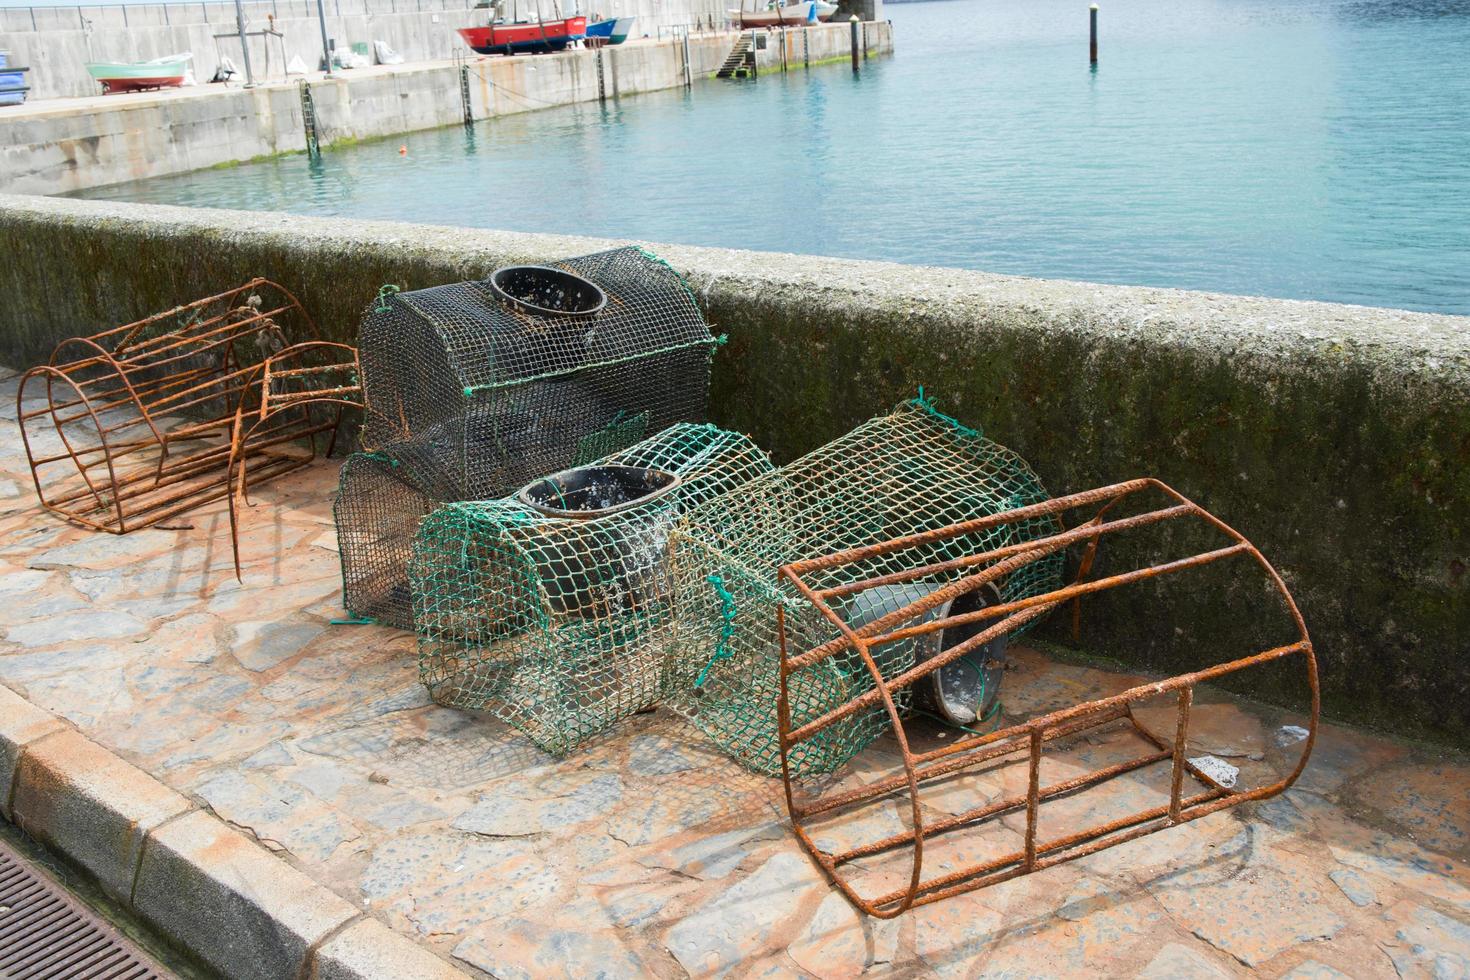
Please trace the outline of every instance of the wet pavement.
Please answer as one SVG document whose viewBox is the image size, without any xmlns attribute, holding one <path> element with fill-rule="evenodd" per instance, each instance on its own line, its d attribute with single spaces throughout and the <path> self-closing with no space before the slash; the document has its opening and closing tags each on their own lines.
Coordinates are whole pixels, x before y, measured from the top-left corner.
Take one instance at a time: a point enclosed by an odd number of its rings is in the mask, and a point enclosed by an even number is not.
<svg viewBox="0 0 1470 980">
<path fill-rule="evenodd" d="M 1325 724 L 1303 779 L 1281 798 L 1233 809 L 1069 864 L 882 921 L 860 917 L 818 872 L 788 831 L 780 783 L 742 771 L 686 724 L 663 711 L 631 718 L 582 752 L 557 762 L 500 722 L 432 705 L 419 682 L 412 636 L 378 626 L 344 624 L 331 508 L 336 460 L 256 491 L 242 533 L 243 583 L 234 579 L 225 509 L 207 506 L 170 526 L 117 537 L 65 526 L 37 507 L 16 429 L 13 379 L 0 389 L 0 682 L 253 836 L 320 883 L 468 971 L 515 976 L 850 976 L 858 974 L 968 976 L 1102 975 L 1321 977 L 1470 977 L 1470 762 L 1451 753 Z M 1294 715 L 1202 691 L 1190 745 L 1238 769 L 1241 782 L 1274 779 L 1295 761 Z M 1008 719 L 1125 688 L 1142 680 L 1018 649 L 1004 689 Z M 1043 821 L 1096 820 L 1158 801 L 1157 771 L 1120 778 L 1103 801 L 1088 793 L 1061 799 L 1043 811 Z M 934 812 L 954 812 L 1014 790 L 1025 769 L 1010 766 L 957 782 L 924 801 Z M 1102 731 L 1047 751 L 1058 774 L 1110 762 L 1118 737 Z M 956 859 L 1019 835 L 1015 813 L 977 834 L 952 835 Z M 843 777 L 860 782 L 892 761 L 892 747 L 879 742 Z"/>
</svg>

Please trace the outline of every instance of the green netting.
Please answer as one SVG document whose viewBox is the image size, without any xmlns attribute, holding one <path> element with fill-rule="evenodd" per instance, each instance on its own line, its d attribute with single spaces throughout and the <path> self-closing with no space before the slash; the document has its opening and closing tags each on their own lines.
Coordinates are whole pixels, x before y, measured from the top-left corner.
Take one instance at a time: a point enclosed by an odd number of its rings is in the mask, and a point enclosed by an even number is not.
<svg viewBox="0 0 1470 980">
<path fill-rule="evenodd" d="M 599 461 L 598 480 L 619 466 L 661 488 L 659 493 L 623 504 L 611 482 L 579 484 L 588 471 L 576 470 L 538 480 L 511 498 L 443 505 L 426 518 L 416 538 L 410 572 L 422 680 L 438 703 L 465 709 L 490 711 L 523 731 L 544 749 L 561 756 L 616 721 L 658 701 L 670 608 L 666 544 L 669 528 L 679 514 L 773 469 L 769 457 L 744 435 L 686 422 Z M 593 517 L 546 514 L 545 508 L 575 513 L 601 507 Z"/>
<path fill-rule="evenodd" d="M 650 414 L 646 411 L 629 416 L 623 411 L 619 411 L 612 421 L 602 428 L 586 435 L 579 440 L 571 463 L 573 467 L 588 465 L 646 437 Z"/>
<path fill-rule="evenodd" d="M 783 467 L 685 513 L 669 534 L 675 627 L 665 666 L 666 701 L 733 757 L 758 773 L 780 774 L 776 719 L 779 644 L 775 610 L 784 607 L 789 651 L 793 656 L 839 635 L 835 627 L 775 576 L 780 565 L 931 529 L 1045 500 L 1048 494 L 1022 458 L 938 411 L 922 396 Z M 1055 522 L 1040 518 L 844 566 L 809 580 L 817 588 L 826 588 L 1055 532 Z M 870 673 L 855 655 L 824 660 L 790 678 L 791 723 L 796 728 L 873 687 Z M 789 761 L 795 776 L 834 771 L 889 727 L 882 707 L 858 713 L 794 748 Z M 999 584 L 1000 598 L 1013 599 L 1051 589 L 1060 584 L 1060 555 L 1022 567 Z M 884 675 L 893 676 L 915 665 L 913 644 L 892 644 L 875 657 Z M 864 608 L 879 609 L 895 600 L 874 588 L 853 596 L 844 612 L 852 622 Z M 957 572 L 917 580 L 916 586 L 932 588 L 963 573 Z M 900 707 L 907 709 L 910 690 L 900 691 Z"/>
<path fill-rule="evenodd" d="M 712 351 L 718 344 L 685 281 L 663 261 L 637 247 L 624 247 L 521 271 L 575 278 L 606 301 L 595 313 L 575 314 L 558 302 L 570 295 L 562 279 L 532 292 L 547 303 L 536 312 L 503 291 L 493 278 L 406 291 L 384 285 L 364 317 L 359 336 L 366 414 L 361 443 L 372 452 L 356 455 L 342 470 L 336 514 L 346 607 L 356 615 L 406 629 L 413 628 L 407 568 L 418 523 L 440 502 L 499 498 L 540 475 L 607 456 L 675 423 L 703 421 Z"/>
</svg>

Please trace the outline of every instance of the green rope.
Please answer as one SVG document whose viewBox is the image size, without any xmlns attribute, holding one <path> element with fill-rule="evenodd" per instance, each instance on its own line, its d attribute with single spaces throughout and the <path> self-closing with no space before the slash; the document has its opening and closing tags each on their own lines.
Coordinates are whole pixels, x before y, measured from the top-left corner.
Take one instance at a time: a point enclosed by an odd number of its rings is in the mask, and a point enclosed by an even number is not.
<svg viewBox="0 0 1470 980">
<path fill-rule="evenodd" d="M 684 276 L 675 269 L 667 260 L 653 252 L 641 246 L 635 246 L 638 252 L 648 259 L 666 267 L 676 278 L 683 287 L 694 305 L 698 310 L 698 301 L 693 289 Z"/>
<path fill-rule="evenodd" d="M 388 299 L 391 295 L 395 294 L 401 291 L 401 287 L 394 284 L 383 284 L 379 290 L 376 299 L 376 305 L 373 312 L 380 313 L 384 313 L 389 312 Z"/>
<path fill-rule="evenodd" d="M 933 401 L 926 397 L 923 386 L 918 387 L 918 396 L 911 403 L 922 410 L 930 416 L 949 425 L 961 436 L 978 438 L 983 437 L 983 432 L 977 429 L 965 425 L 955 418 L 937 410 Z"/>
<path fill-rule="evenodd" d="M 915 708 L 915 713 L 922 715 L 947 727 L 978 735 L 986 735 L 995 731 L 999 726 L 998 720 L 987 729 L 982 730 L 954 722 L 935 714 Z M 980 682 L 980 690 L 977 700 L 978 704 L 984 704 L 988 685 L 985 671 L 966 657 L 962 657 L 953 663 L 962 664 L 974 671 Z M 997 697 L 990 710 L 982 717 L 976 719 L 975 725 L 983 725 L 998 717 L 1001 707 L 1001 700 Z"/>
<path fill-rule="evenodd" d="M 558 482 L 551 478 L 546 478 L 542 481 L 555 491 L 561 504 L 562 511 L 570 511 L 571 509 L 567 502 L 560 486 Z"/>
<path fill-rule="evenodd" d="M 733 652 L 728 644 L 734 633 L 734 622 L 736 615 L 736 606 L 734 596 L 726 589 L 723 578 L 718 574 L 710 574 L 706 580 L 716 589 L 721 601 L 720 615 L 722 619 L 720 637 L 713 655 L 700 672 L 695 681 L 696 689 L 702 688 L 709 672 L 718 661 L 733 658 Z"/>
<path fill-rule="evenodd" d="M 921 715 L 946 727 L 977 735 L 989 735 L 999 728 L 997 717 L 1001 708 L 1001 703 L 998 698 L 983 718 L 977 720 L 976 725 L 982 725 L 997 718 L 996 723 L 985 729 L 976 728 L 956 723 L 935 714 L 915 708 L 915 713 Z"/>
<path fill-rule="evenodd" d="M 331 625 L 366 625 L 371 624 L 375 621 L 371 618 L 361 617 L 353 614 L 348 617 L 329 620 Z"/>
</svg>

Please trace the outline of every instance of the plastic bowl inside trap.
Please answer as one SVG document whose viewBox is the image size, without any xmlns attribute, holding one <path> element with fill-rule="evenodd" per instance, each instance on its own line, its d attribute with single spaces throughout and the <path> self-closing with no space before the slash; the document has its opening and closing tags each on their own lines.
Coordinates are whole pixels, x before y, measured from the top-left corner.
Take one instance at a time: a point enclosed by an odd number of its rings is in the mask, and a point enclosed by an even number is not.
<svg viewBox="0 0 1470 980">
<path fill-rule="evenodd" d="M 1002 634 L 915 682 L 913 688 L 917 706 L 954 725 L 970 725 L 985 717 L 995 702 L 1003 676 L 1007 638 Z M 982 632 L 995 620 L 982 620 L 873 649 L 874 660 L 886 675 L 902 671 L 899 659 L 911 653 L 916 664 L 924 662 Z M 845 613 L 854 630 L 912 603 L 935 589 L 936 585 L 894 585 L 871 588 L 855 595 Z M 904 625 L 912 625 L 977 611 L 1000 602 L 998 591 L 990 584 L 957 597 Z"/>
<path fill-rule="evenodd" d="M 518 265 L 500 268 L 490 276 L 490 283 L 495 292 L 512 306 L 530 313 L 551 316 L 592 316 L 606 307 L 607 297 L 603 290 L 590 280 L 563 270 L 544 266 Z"/>
<path fill-rule="evenodd" d="M 548 516 L 577 519 L 590 519 L 630 509 L 660 497 L 674 489 L 680 481 L 678 475 L 661 469 L 614 465 L 593 465 L 566 470 L 537 480 L 522 489 L 516 497 L 519 501 Z"/>
</svg>

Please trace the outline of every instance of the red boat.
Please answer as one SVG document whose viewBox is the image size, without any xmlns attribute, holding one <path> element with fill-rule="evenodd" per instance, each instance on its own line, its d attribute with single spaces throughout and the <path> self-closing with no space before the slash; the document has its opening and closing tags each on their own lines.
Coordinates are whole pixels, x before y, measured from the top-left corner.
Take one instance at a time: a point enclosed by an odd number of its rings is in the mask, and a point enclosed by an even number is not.
<svg viewBox="0 0 1470 980">
<path fill-rule="evenodd" d="M 574 16 L 566 19 L 533 23 L 497 23 L 484 27 L 461 28 L 457 32 L 475 52 L 482 54 L 557 51 L 564 50 L 570 42 L 584 38 L 586 30 L 586 16 Z"/>
</svg>

